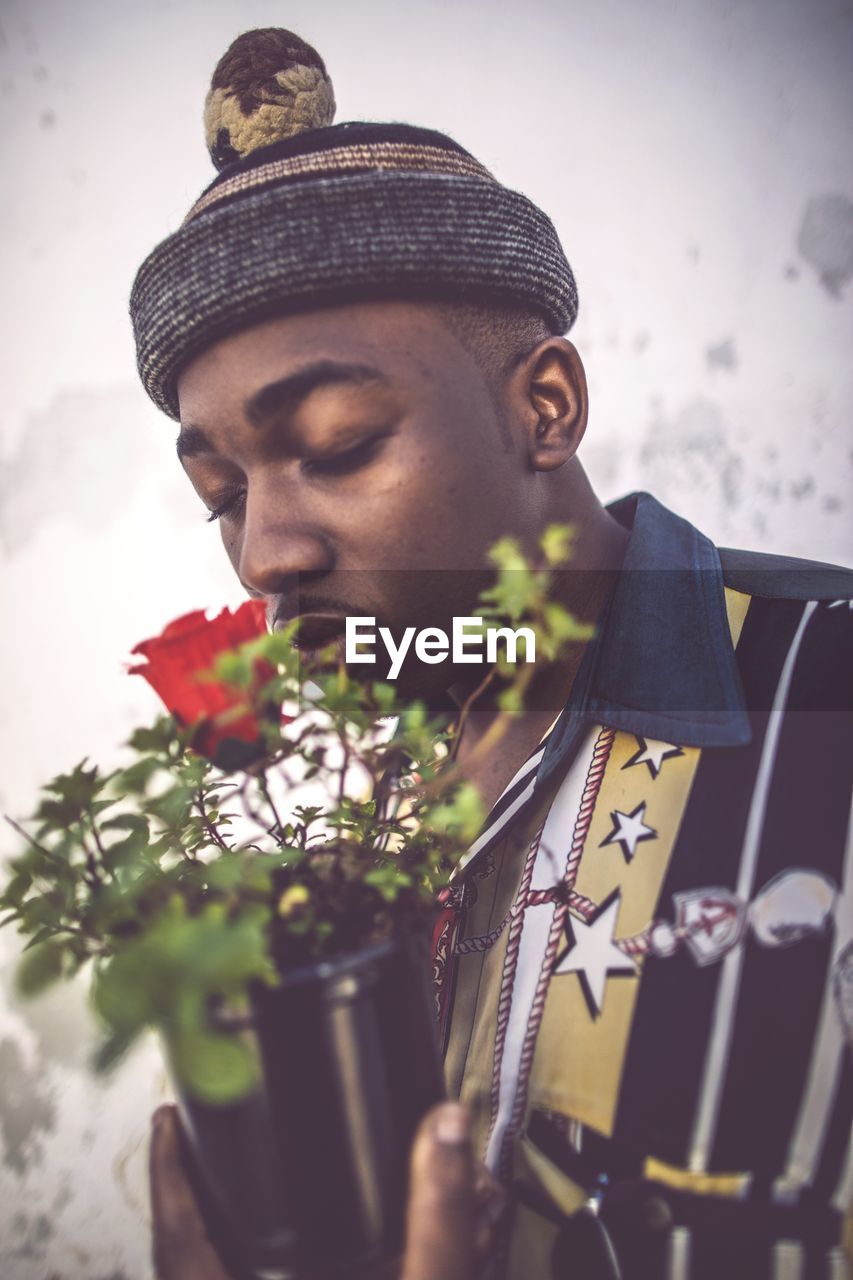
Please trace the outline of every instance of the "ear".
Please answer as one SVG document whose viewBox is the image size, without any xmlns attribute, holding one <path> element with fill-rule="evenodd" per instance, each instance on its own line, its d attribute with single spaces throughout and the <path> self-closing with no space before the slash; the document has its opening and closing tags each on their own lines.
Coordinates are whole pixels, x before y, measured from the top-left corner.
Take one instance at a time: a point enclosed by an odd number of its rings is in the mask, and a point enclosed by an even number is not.
<svg viewBox="0 0 853 1280">
<path fill-rule="evenodd" d="M 522 419 L 525 425 L 528 455 L 532 469 L 538 471 L 552 471 L 562 466 L 574 456 L 584 435 L 588 417 L 588 391 L 583 365 L 574 345 L 563 337 L 553 337 L 543 341 L 529 354 L 516 371 L 514 392 L 523 398 Z"/>
</svg>

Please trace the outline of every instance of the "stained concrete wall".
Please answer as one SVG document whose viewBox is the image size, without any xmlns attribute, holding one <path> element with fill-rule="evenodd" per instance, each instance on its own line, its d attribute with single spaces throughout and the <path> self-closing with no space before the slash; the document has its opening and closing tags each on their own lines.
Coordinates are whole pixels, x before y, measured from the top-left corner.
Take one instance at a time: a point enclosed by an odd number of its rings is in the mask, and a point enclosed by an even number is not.
<svg viewBox="0 0 853 1280">
<path fill-rule="evenodd" d="M 0 495 L 2 734 L 0 808 L 25 815 L 39 780 L 87 755 L 110 761 L 129 726 L 154 711 L 146 691 L 124 676 L 122 661 L 133 643 L 188 607 L 238 600 L 216 539 L 173 461 L 171 427 L 149 406 L 135 380 L 125 301 L 135 267 L 157 239 L 174 227 L 210 175 L 198 118 L 207 74 L 238 29 L 285 22 L 317 44 L 334 75 L 341 118 L 393 118 L 432 125 L 455 134 L 504 181 L 525 191 L 553 215 L 579 279 L 582 303 L 574 337 L 587 363 L 594 409 L 583 457 L 604 497 L 647 486 L 722 542 L 850 562 L 851 406 L 853 387 L 853 5 L 834 0 L 549 0 L 397 4 L 387 0 L 263 3 L 258 0 L 153 0 L 143 5 L 104 0 L 5 0 L 0 11 L 0 90 L 4 191 L 0 212 Z M 148 1114 L 166 1087 L 155 1044 L 146 1045 L 109 1083 L 92 1080 L 85 1067 L 91 1033 L 81 992 L 59 993 L 24 1008 L 10 991 L 14 939 L 3 933 L 0 1013 L 0 1273 L 9 1280 L 124 1280 L 147 1274 L 143 1150 Z"/>
</svg>

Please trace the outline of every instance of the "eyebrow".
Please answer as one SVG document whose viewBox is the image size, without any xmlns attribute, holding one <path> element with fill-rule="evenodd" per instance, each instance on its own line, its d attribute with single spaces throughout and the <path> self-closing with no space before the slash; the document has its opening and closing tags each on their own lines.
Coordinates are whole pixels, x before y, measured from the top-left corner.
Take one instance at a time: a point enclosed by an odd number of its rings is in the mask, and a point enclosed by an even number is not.
<svg viewBox="0 0 853 1280">
<path fill-rule="evenodd" d="M 255 426 L 261 426 L 273 416 L 292 415 L 311 393 L 321 388 L 343 384 L 358 385 L 377 383 L 387 385 L 388 380 L 380 370 L 368 365 L 321 360 L 312 363 L 266 385 L 251 395 L 244 405 L 245 416 Z M 182 427 L 177 439 L 176 446 L 179 459 L 216 451 L 207 435 L 200 427 L 189 424 Z"/>
<path fill-rule="evenodd" d="M 249 398 L 244 406 L 247 419 L 258 427 L 274 415 L 293 414 L 305 398 L 314 391 L 323 387 L 345 384 L 387 383 L 385 376 L 376 368 L 366 365 L 321 360 L 308 365 L 263 387 Z"/>
<path fill-rule="evenodd" d="M 176 441 L 176 449 L 178 458 L 181 462 L 184 458 L 196 456 L 200 454 L 216 452 L 211 443 L 202 429 L 194 425 L 182 426 Z"/>
</svg>

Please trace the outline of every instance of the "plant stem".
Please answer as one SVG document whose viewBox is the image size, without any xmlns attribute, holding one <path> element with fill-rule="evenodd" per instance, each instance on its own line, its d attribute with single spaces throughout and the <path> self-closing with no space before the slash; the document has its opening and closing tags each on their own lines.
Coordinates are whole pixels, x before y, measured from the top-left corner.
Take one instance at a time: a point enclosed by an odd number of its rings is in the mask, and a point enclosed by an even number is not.
<svg viewBox="0 0 853 1280">
<path fill-rule="evenodd" d="M 81 824 L 80 833 L 80 843 L 86 857 L 86 871 L 84 879 L 94 894 L 98 893 L 102 887 L 102 878 L 100 874 L 95 853 L 87 841 Z"/>
<path fill-rule="evenodd" d="M 225 851 L 229 851 L 229 847 L 210 818 L 206 807 L 203 787 L 200 786 L 196 796 L 199 813 L 206 832 L 213 842 L 221 849 Z"/>
<path fill-rule="evenodd" d="M 105 852 L 96 823 L 94 815 L 89 809 L 89 818 L 91 826 L 91 833 L 97 850 L 102 860 L 104 859 Z"/>
<path fill-rule="evenodd" d="M 283 833 L 283 824 L 271 794 L 267 778 L 266 772 L 261 774 L 259 781 L 262 792 L 267 803 L 272 813 L 276 827 L 280 835 Z"/>
<path fill-rule="evenodd" d="M 338 735 L 341 745 L 343 754 L 340 769 L 338 791 L 338 803 L 339 807 L 343 807 L 345 796 L 345 789 L 346 775 L 350 759 L 350 751 L 346 733 L 345 725 L 341 725 L 338 731 Z"/>
<path fill-rule="evenodd" d="M 268 827 L 260 810 L 254 807 L 249 798 L 248 789 L 253 777 L 248 774 L 240 792 L 244 811 L 249 818 L 264 828 L 267 834 L 274 835 L 281 847 L 283 839 L 283 825 L 271 796 L 266 778 L 265 770 L 255 776 L 260 790 L 273 816 L 273 824 Z"/>
<path fill-rule="evenodd" d="M 493 665 L 480 683 L 466 699 L 459 711 L 455 727 L 454 739 L 450 754 L 450 761 L 454 763 L 459 748 L 465 723 L 474 703 L 488 687 L 497 674 L 497 666 Z"/>
<path fill-rule="evenodd" d="M 106 858 L 106 854 L 96 822 L 94 813 L 89 809 L 89 819 L 91 827 L 91 833 L 104 870 L 106 870 L 112 881 L 117 882 L 117 877 L 112 869 L 107 866 Z M 87 855 L 87 865 L 90 863 Z M 100 877 L 97 876 L 98 880 L 100 884 Z"/>
<path fill-rule="evenodd" d="M 57 854 L 40 843 L 33 837 L 17 822 L 8 815 L 3 814 L 4 818 L 11 828 L 34 848 L 52 861 L 61 861 Z"/>
<path fill-rule="evenodd" d="M 420 802 L 424 802 L 454 783 L 456 779 L 461 779 L 477 765 L 501 739 L 515 718 L 513 712 L 499 711 L 492 723 L 472 750 L 463 770 L 457 759 L 458 746 L 461 738 L 457 738 L 447 764 L 432 781 L 418 788 L 418 797 Z M 530 668 L 517 678 L 515 686 L 522 698 L 532 678 L 532 668 Z M 465 704 L 467 706 L 486 684 L 485 680 Z"/>
</svg>

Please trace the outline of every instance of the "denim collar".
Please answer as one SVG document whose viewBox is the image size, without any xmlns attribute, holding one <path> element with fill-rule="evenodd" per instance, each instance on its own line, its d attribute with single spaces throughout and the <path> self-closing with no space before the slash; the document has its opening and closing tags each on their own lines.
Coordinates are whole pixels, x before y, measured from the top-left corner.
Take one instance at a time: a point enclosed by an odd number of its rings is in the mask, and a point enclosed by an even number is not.
<svg viewBox="0 0 853 1280">
<path fill-rule="evenodd" d="M 685 746 L 708 747 L 742 745 L 750 740 L 750 726 L 727 620 L 721 562 L 715 546 L 698 530 L 645 493 L 635 493 L 608 506 L 607 511 L 630 532 L 624 561 L 595 639 L 589 644 L 567 703 L 549 738 L 538 773 L 537 787 L 571 755 L 590 724 L 602 724 L 643 737 Z"/>
</svg>

